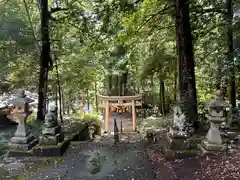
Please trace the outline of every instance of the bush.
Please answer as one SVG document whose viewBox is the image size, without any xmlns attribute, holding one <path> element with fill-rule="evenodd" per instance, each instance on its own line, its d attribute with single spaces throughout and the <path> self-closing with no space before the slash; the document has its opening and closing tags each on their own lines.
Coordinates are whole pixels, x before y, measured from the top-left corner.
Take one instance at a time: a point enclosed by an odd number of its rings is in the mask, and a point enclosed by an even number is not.
<svg viewBox="0 0 240 180">
<path fill-rule="evenodd" d="M 145 134 L 145 135 L 149 133 L 153 133 L 154 134 L 160 129 L 167 128 L 167 125 L 163 118 L 159 117 L 158 118 L 156 117 L 149 117 L 143 120 L 142 121 L 139 126 L 139 130 L 141 134 Z"/>
<path fill-rule="evenodd" d="M 36 120 L 36 116 L 35 114 L 31 114 L 27 119 L 27 123 L 30 128 L 31 128 L 31 133 L 32 131 L 33 135 L 37 136 L 41 134 L 42 126 L 44 122 L 45 121 Z"/>
<path fill-rule="evenodd" d="M 99 115 L 97 114 L 88 113 L 84 113 L 82 114 L 78 114 L 76 115 L 76 119 L 82 121 L 86 123 L 88 123 L 88 125 L 94 125 L 98 126 L 101 125 L 101 121 Z"/>
<path fill-rule="evenodd" d="M 82 114 L 77 114 L 75 117 L 76 120 L 79 121 L 84 122 L 82 123 L 87 123 L 90 129 L 93 129 L 94 133 L 93 131 L 93 134 L 101 134 L 101 120 L 99 115 L 95 113 L 84 113 Z"/>
<path fill-rule="evenodd" d="M 27 121 L 29 123 L 34 122 L 32 121 L 36 121 L 36 115 L 34 114 L 32 114 L 28 116 Z"/>
</svg>

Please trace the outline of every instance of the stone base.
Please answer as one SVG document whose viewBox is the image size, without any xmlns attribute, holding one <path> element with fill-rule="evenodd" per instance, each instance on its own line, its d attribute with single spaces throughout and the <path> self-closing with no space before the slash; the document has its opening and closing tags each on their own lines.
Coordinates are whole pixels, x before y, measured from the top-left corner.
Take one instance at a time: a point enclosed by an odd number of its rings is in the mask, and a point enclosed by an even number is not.
<svg viewBox="0 0 240 180">
<path fill-rule="evenodd" d="M 39 144 L 42 145 L 56 145 L 64 140 L 64 135 L 61 133 L 54 135 L 43 135 L 39 137 Z"/>
<path fill-rule="evenodd" d="M 60 125 L 58 126 L 49 128 L 47 127 L 43 127 L 42 130 L 42 134 L 45 135 L 55 135 L 60 133 L 61 131 L 61 126 Z"/>
<path fill-rule="evenodd" d="M 32 149 L 38 142 L 38 139 L 36 139 L 32 138 L 32 141 L 29 142 L 24 144 L 20 143 L 16 143 L 10 142 L 9 144 L 9 148 L 15 150 L 13 149 L 24 151 Z"/>
<path fill-rule="evenodd" d="M 27 144 L 31 142 L 31 140 L 32 142 L 34 138 L 32 134 L 28 134 L 30 135 L 23 137 L 25 136 L 15 136 L 11 138 L 10 143 L 13 144 Z"/>
<path fill-rule="evenodd" d="M 78 136 L 79 140 L 80 141 L 85 141 L 90 140 L 89 129 L 88 125 L 86 125 L 79 134 L 79 138 Z"/>
<path fill-rule="evenodd" d="M 71 137 L 71 141 L 79 141 L 80 134 L 80 130 L 79 132 L 73 133 Z"/>
<path fill-rule="evenodd" d="M 164 148 L 164 158 L 168 160 L 179 159 L 181 159 L 189 157 L 194 157 L 200 155 L 199 151 L 195 149 L 187 150 L 174 150 L 166 148 Z"/>
<path fill-rule="evenodd" d="M 174 150 L 184 150 L 186 146 L 185 143 L 185 142 L 187 139 L 187 137 L 173 137 L 169 135 L 167 135 L 168 148 Z"/>
<path fill-rule="evenodd" d="M 205 140 L 204 139 L 201 143 L 201 144 L 198 145 L 198 147 L 202 153 L 203 155 L 210 154 L 214 155 L 218 153 L 224 152 L 228 149 L 227 148 L 225 145 L 219 144 L 212 144 L 208 142 Z"/>
<path fill-rule="evenodd" d="M 32 152 L 33 151 L 21 151 L 13 150 L 9 150 L 9 157 L 28 157 L 33 155 Z"/>
<path fill-rule="evenodd" d="M 70 143 L 70 141 L 68 140 L 64 140 L 64 141 L 56 145 L 38 145 L 33 148 L 33 153 L 35 156 L 44 157 L 48 157 L 61 156 L 67 149 Z"/>
<path fill-rule="evenodd" d="M 89 132 L 87 124 L 82 124 L 84 125 L 80 126 L 80 128 L 74 132 L 70 132 L 72 131 L 68 132 L 68 131 L 64 132 L 64 136 L 66 139 L 70 139 L 70 141 L 85 141 L 90 139 L 89 134 Z"/>
<path fill-rule="evenodd" d="M 11 157 L 26 156 L 32 155 L 32 152 L 30 150 L 35 146 L 38 144 L 38 139 L 34 139 L 34 140 L 27 144 L 16 144 L 10 143 L 9 146 L 10 147 L 9 152 L 9 156 Z"/>
<path fill-rule="evenodd" d="M 196 156 L 200 154 L 198 149 L 194 148 L 188 149 L 190 148 L 188 144 L 186 142 L 188 139 L 188 137 L 178 136 L 171 136 L 169 133 L 166 137 L 166 143 L 163 148 L 163 151 L 165 159 L 181 159 L 187 157 L 192 157 Z"/>
</svg>

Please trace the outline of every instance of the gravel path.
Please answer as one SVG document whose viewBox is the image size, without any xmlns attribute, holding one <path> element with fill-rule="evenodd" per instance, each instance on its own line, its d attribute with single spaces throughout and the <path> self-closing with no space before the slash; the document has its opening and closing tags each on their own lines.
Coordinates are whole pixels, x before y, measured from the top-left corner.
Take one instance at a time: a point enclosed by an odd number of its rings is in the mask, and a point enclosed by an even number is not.
<svg viewBox="0 0 240 180">
<path fill-rule="evenodd" d="M 121 143 L 117 145 L 110 145 L 109 143 L 89 142 L 87 143 L 78 143 L 72 144 L 63 162 L 59 162 L 53 163 L 52 167 L 50 167 L 45 171 L 41 173 L 34 178 L 30 179 L 43 180 L 54 180 L 58 179 L 65 180 L 154 180 L 154 172 L 148 159 L 146 150 L 145 143 L 141 142 L 129 143 Z M 104 157 L 101 163 L 101 169 L 99 173 L 93 174 L 89 173 L 92 168 L 91 167 L 89 161 L 93 155 L 99 152 L 100 156 Z"/>
</svg>

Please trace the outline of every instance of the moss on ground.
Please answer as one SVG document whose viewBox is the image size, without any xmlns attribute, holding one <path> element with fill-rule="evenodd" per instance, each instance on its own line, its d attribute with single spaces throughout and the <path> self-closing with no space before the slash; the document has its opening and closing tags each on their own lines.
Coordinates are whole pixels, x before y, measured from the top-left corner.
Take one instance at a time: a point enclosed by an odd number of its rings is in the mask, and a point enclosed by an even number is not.
<svg viewBox="0 0 240 180">
<path fill-rule="evenodd" d="M 38 162 L 32 166 L 32 165 L 26 168 L 25 169 L 22 173 L 21 175 L 15 177 L 16 180 L 20 180 L 35 179 L 34 177 L 36 177 L 41 173 L 49 169 L 52 165 L 56 163 L 60 163 L 64 161 L 65 157 L 45 157 L 38 160 L 37 160 Z M 12 180 L 12 177 L 9 177 L 9 179 L 7 178 L 4 179 L 10 180 L 10 179 Z M 34 160 L 33 161 L 34 163 Z"/>
</svg>

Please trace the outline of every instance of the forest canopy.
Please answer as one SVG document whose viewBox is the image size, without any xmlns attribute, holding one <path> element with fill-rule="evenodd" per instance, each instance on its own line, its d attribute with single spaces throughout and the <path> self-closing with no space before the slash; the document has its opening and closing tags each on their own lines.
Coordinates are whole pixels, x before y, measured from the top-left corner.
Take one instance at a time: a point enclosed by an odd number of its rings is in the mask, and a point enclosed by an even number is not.
<svg viewBox="0 0 240 180">
<path fill-rule="evenodd" d="M 90 1 L 82 0 L 50 0 L 46 1 L 20 0 L 1 0 L 0 5 L 0 46 L 1 66 L 0 85 L 2 93 L 22 88 L 37 92 L 41 62 L 41 59 L 47 59 L 53 63 L 48 72 L 48 97 L 54 97 L 59 83 L 61 87 L 64 104 L 68 106 L 79 101 L 87 101 L 95 104 L 98 94 L 122 95 L 143 93 L 147 96 L 146 101 L 163 109 L 169 109 L 179 95 L 179 54 L 176 44 L 183 41 L 178 38 L 178 32 L 176 26 L 176 13 L 178 13 L 176 5 L 181 6 L 181 1 L 165 0 L 94 0 Z M 189 11 L 190 34 L 193 53 L 193 64 L 192 68 L 195 72 L 196 79 L 197 101 L 200 104 L 210 98 L 216 89 L 222 88 L 226 98 L 234 105 L 239 93 L 239 80 L 240 60 L 239 56 L 240 38 L 239 34 L 240 18 L 240 4 L 233 0 L 222 1 L 216 0 L 200 0 L 196 1 L 188 1 Z M 43 37 L 49 37 L 50 57 L 40 57 L 43 40 L 42 29 L 43 21 L 49 30 Z M 44 13 L 47 18 L 44 22 Z M 42 7 L 47 7 L 46 12 Z"/>
</svg>

